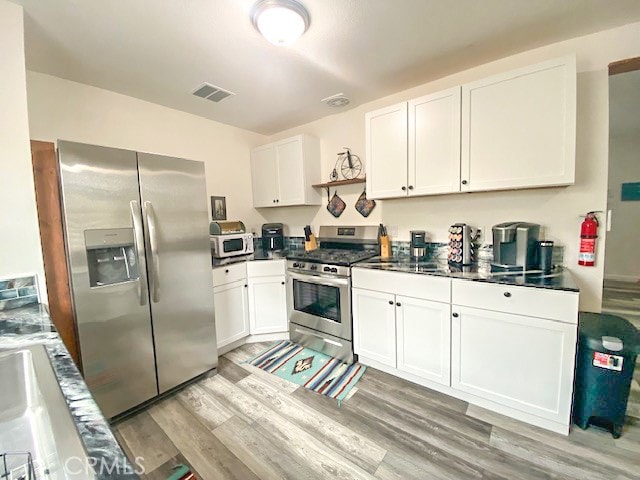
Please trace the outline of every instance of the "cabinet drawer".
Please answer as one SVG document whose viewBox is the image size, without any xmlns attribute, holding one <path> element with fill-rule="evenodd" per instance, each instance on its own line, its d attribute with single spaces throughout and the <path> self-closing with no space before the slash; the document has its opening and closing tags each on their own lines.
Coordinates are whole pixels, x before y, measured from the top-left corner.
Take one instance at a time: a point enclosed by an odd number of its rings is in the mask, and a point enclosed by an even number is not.
<svg viewBox="0 0 640 480">
<path fill-rule="evenodd" d="M 555 320 L 567 323 L 576 324 L 578 315 L 578 293 L 572 292 L 556 291 L 531 287 L 491 284 L 478 282 L 453 280 L 452 285 L 452 304 L 489 310 L 543 318 Z"/>
<path fill-rule="evenodd" d="M 247 265 L 247 273 L 249 277 L 258 277 L 271 276 L 284 275 L 286 268 L 286 262 L 283 258 L 282 260 L 264 260 L 248 262 Z"/>
<path fill-rule="evenodd" d="M 213 269 L 213 280 L 214 288 L 223 285 L 240 280 L 246 280 L 246 262 L 241 262 L 241 263 L 217 267 Z"/>
<path fill-rule="evenodd" d="M 352 271 L 352 285 L 353 287 L 396 294 L 421 299 L 448 303 L 450 302 L 451 280 L 447 278 L 438 277 L 420 274 L 405 273 L 399 272 L 385 272 L 361 268 L 354 268 Z"/>
</svg>

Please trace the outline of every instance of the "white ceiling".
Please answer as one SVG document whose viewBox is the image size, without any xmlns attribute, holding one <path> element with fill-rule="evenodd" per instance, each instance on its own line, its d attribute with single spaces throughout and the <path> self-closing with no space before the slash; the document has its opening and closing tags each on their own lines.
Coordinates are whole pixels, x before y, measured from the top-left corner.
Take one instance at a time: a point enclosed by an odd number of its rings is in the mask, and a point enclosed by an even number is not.
<svg viewBox="0 0 640 480">
<path fill-rule="evenodd" d="M 348 108 L 433 79 L 527 49 L 640 20 L 640 0 L 428 0 L 302 0 L 311 15 L 311 27 L 293 48 L 275 47 L 262 38 L 251 24 L 249 12 L 255 0 L 12 0 L 24 6 L 27 68 L 121 93 L 268 135 L 337 112 L 319 100 L 342 91 L 352 99 Z M 206 81 L 238 94 L 217 104 L 192 96 L 191 91 Z"/>
</svg>

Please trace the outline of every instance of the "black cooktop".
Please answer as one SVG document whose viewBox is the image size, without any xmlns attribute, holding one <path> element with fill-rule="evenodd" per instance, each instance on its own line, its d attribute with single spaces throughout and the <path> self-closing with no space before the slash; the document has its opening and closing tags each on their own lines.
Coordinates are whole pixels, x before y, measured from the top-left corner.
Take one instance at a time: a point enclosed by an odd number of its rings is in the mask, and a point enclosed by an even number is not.
<svg viewBox="0 0 640 480">
<path fill-rule="evenodd" d="M 312 263 L 319 263 L 330 264 L 340 266 L 349 266 L 357 262 L 377 256 L 377 251 L 373 250 L 360 250 L 342 249 L 320 248 L 316 250 L 307 252 L 301 251 L 296 251 L 290 252 L 287 256 L 287 260 L 304 261 Z"/>
</svg>

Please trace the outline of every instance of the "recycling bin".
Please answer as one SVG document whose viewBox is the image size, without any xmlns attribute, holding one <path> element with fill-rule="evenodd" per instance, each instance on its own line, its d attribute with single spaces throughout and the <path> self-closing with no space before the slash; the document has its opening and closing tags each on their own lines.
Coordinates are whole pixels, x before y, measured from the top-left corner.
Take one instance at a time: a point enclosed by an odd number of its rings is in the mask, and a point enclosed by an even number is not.
<svg viewBox="0 0 640 480">
<path fill-rule="evenodd" d="M 630 322 L 625 319 L 615 315 L 581 312 L 579 318 L 579 334 L 575 381 L 573 412 L 574 422 L 584 430 L 591 424 L 600 426 L 610 430 L 614 438 L 619 438 L 622 432 L 629 393 L 637 355 L 640 351 L 640 333 Z"/>
</svg>

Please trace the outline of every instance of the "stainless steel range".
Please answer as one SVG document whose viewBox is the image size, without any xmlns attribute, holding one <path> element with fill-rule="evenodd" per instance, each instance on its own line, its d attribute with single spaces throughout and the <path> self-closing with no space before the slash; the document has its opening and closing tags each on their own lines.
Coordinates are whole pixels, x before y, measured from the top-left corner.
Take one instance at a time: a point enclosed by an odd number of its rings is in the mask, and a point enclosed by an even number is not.
<svg viewBox="0 0 640 480">
<path fill-rule="evenodd" d="M 351 288 L 351 264 L 376 256 L 378 252 L 377 226 L 359 226 L 347 227 L 321 226 L 319 232 L 319 248 L 314 251 L 288 255 L 288 310 L 290 333 L 292 341 L 351 363 L 354 359 L 352 339 Z"/>
</svg>

